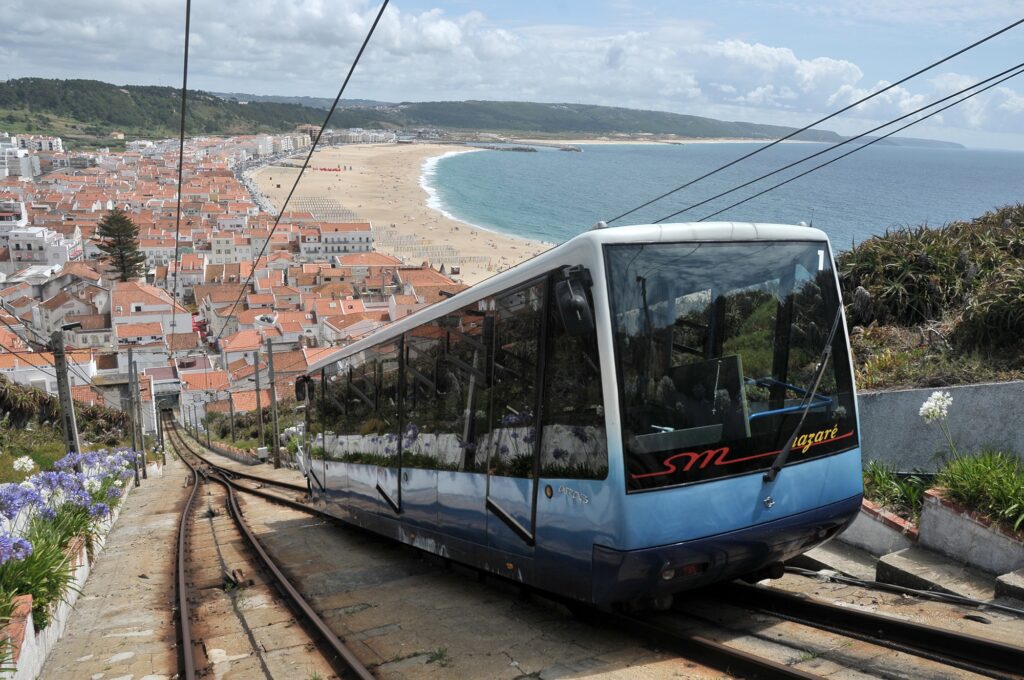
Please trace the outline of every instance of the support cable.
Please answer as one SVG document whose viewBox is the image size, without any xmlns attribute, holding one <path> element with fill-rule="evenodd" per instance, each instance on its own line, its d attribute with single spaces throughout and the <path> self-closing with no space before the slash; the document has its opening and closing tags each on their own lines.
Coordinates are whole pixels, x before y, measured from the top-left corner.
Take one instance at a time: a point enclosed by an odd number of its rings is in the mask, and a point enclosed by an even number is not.
<svg viewBox="0 0 1024 680">
<path fill-rule="evenodd" d="M 226 317 L 232 317 L 246 289 L 254 278 L 258 263 L 266 251 L 292 197 L 330 120 L 333 115 L 363 53 L 372 37 L 381 18 L 390 1 L 384 0 L 357 54 L 354 59 L 346 76 L 316 136 L 311 145 L 304 162 L 286 198 L 279 211 L 268 236 L 255 258 L 250 272 L 239 291 L 238 295 Z M 218 343 L 227 325 L 225 324 L 215 338 L 214 343 Z"/>
<path fill-rule="evenodd" d="M 1014 66 L 953 93 L 927 104 L 901 116 L 807 156 L 725 191 L 656 220 L 655 224 L 661 223 L 688 211 L 704 205 L 777 174 L 863 138 L 895 123 L 899 122 L 992 81 L 1024 66 L 1024 61 Z"/>
<path fill-rule="evenodd" d="M 1020 69 L 992 83 L 981 89 L 971 93 L 918 119 L 906 124 L 832 159 L 811 168 L 784 181 L 767 188 L 727 207 L 706 216 L 697 221 L 705 221 L 796 180 L 870 146 L 914 125 L 915 125 L 1002 83 L 1024 73 L 1024 69 Z"/>
<path fill-rule="evenodd" d="M 181 106 L 179 146 L 178 180 L 177 203 L 175 222 L 175 246 L 173 264 L 175 269 L 174 276 L 174 284 L 172 290 L 172 305 L 171 332 L 173 336 L 176 324 L 176 313 L 173 306 L 177 303 L 178 286 L 181 276 L 179 257 L 181 209 L 183 182 L 183 161 L 186 119 L 187 86 L 189 51 L 191 0 L 186 0 L 185 31 L 183 74 L 181 94 Z"/>
<path fill-rule="evenodd" d="M 841 114 L 910 80 L 950 60 L 967 52 L 1023 23 L 1024 19 L 1020 19 L 983 38 L 904 77 L 899 80 L 813 122 L 704 174 L 606 221 L 610 224 L 637 211 L 743 161 Z"/>
</svg>

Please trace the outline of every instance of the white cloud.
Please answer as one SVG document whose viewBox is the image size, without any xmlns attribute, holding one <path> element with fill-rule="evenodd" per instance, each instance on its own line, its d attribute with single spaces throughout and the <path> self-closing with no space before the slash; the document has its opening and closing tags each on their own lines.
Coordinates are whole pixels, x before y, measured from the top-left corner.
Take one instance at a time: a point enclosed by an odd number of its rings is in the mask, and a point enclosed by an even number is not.
<svg viewBox="0 0 1024 680">
<path fill-rule="evenodd" d="M 645 28 L 594 27 L 575 24 L 497 24 L 478 11 L 406 11 L 393 5 L 386 12 L 346 94 L 350 97 L 386 100 L 495 99 L 606 104 L 784 124 L 801 124 L 885 86 L 885 82 L 867 82 L 859 64 L 824 54 L 799 54 L 789 47 L 748 39 L 711 37 L 706 23 L 670 20 L 648 23 Z M 207 90 L 321 96 L 334 95 L 379 6 L 366 0 L 221 0 L 193 7 L 190 85 Z M 7 0 L 9 15 L 21 17 L 18 30 L 5 33 L 2 76 L 91 77 L 109 82 L 173 85 L 180 83 L 183 16 L 180 0 L 76 0 L 74 13 L 67 10 L 67 0 Z M 854 112 L 859 119 L 878 121 L 900 115 L 974 80 L 971 74 L 945 73 L 890 90 Z M 960 127 L 1024 130 L 1023 96 L 1007 85 L 945 114 L 944 119 Z M 959 15 L 961 3 L 950 0 L 909 0 L 904 3 L 839 0 L 834 3 L 807 3 L 805 10 L 897 18 L 912 11 L 935 17 Z M 1002 0 L 979 0 L 980 11 L 995 15 L 1007 9 Z"/>
</svg>

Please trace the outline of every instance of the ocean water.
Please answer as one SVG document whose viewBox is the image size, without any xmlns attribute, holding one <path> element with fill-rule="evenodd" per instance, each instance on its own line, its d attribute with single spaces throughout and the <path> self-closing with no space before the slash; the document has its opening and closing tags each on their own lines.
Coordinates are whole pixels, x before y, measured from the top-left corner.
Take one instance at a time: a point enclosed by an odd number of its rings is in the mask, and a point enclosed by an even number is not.
<svg viewBox="0 0 1024 680">
<path fill-rule="evenodd" d="M 490 151 L 458 152 L 426 161 L 421 182 L 428 191 L 431 205 L 450 216 L 490 230 L 559 244 L 575 235 L 751 151 L 759 145 L 747 143 L 675 145 L 584 145 L 582 154 L 542 148 L 536 153 Z M 874 145 L 711 219 L 787 223 L 806 222 L 824 230 L 840 250 L 894 226 L 925 224 L 936 226 L 952 220 L 968 219 L 1008 203 L 1024 202 L 1024 153 L 986 150 L 887 147 Z M 778 145 L 614 223 L 618 225 L 653 222 L 822 149 L 827 145 L 803 143 Z M 669 221 L 696 221 L 850 149 L 849 145 L 743 189 L 680 214 Z"/>
</svg>

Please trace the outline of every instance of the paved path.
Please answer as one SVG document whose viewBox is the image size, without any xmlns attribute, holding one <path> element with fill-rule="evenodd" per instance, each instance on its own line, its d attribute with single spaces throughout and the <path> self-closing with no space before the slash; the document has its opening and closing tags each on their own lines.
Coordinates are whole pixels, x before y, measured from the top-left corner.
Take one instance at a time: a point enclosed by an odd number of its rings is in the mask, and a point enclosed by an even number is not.
<svg viewBox="0 0 1024 680">
<path fill-rule="evenodd" d="M 40 677 L 44 680 L 156 680 L 174 677 L 179 671 L 174 617 L 174 570 L 177 527 L 187 490 L 184 485 L 188 470 L 181 461 L 169 459 L 162 477 L 150 477 L 130 494 L 76 605 L 64 634 L 47 661 Z"/>
</svg>

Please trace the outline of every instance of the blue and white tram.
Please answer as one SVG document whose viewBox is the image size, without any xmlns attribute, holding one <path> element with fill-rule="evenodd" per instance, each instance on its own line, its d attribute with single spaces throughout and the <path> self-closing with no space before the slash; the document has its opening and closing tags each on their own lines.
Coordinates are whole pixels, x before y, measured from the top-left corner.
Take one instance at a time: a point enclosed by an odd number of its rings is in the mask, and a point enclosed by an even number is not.
<svg viewBox="0 0 1024 680">
<path fill-rule="evenodd" d="M 675 593 L 716 581 L 776 573 L 781 562 L 836 536 L 854 517 L 861 503 L 862 483 L 855 390 L 837 277 L 827 235 L 813 228 L 749 223 L 699 223 L 608 228 L 589 231 L 525 263 L 375 332 L 311 365 L 309 374 L 321 382 L 311 415 L 319 446 L 301 461 L 313 487 L 338 517 L 425 550 L 586 602 L 666 605 Z"/>
</svg>

